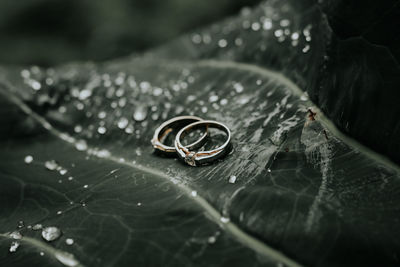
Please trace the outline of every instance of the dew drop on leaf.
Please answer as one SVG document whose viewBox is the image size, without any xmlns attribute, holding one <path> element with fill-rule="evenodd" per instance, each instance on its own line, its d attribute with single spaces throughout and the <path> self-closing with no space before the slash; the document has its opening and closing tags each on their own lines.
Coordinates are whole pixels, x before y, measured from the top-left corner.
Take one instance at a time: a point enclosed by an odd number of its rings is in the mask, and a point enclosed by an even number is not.
<svg viewBox="0 0 400 267">
<path fill-rule="evenodd" d="M 65 265 L 66 266 L 73 267 L 78 265 L 80 263 L 75 259 L 74 255 L 70 254 L 71 253 L 61 252 L 57 251 L 54 255 L 58 261 Z"/>
<path fill-rule="evenodd" d="M 13 239 L 19 240 L 23 238 L 22 237 L 21 233 L 17 231 L 14 231 L 10 233 L 9 236 Z"/>
<path fill-rule="evenodd" d="M 125 129 L 127 126 L 129 122 L 127 118 L 123 117 L 121 118 L 120 118 L 117 124 L 118 126 L 118 128 L 123 129 Z"/>
<path fill-rule="evenodd" d="M 77 124 L 74 128 L 74 132 L 76 133 L 80 133 L 82 130 L 82 126 L 78 125 Z"/>
<path fill-rule="evenodd" d="M 87 150 L 87 144 L 85 140 L 78 140 L 75 144 L 76 149 L 79 151 L 83 151 Z"/>
<path fill-rule="evenodd" d="M 227 41 L 224 39 L 220 39 L 218 42 L 218 46 L 221 48 L 223 48 L 227 46 Z"/>
<path fill-rule="evenodd" d="M 45 239 L 47 241 L 53 241 L 59 238 L 61 234 L 61 232 L 59 228 L 52 226 L 48 227 L 43 228 L 41 235 L 42 235 L 43 239 Z"/>
<path fill-rule="evenodd" d="M 54 160 L 49 160 L 51 161 L 46 161 L 45 164 L 46 169 L 51 170 L 55 170 L 58 166 L 57 162 Z"/>
<path fill-rule="evenodd" d="M 252 22 L 251 29 L 254 31 L 258 31 L 261 27 L 259 23 L 258 22 L 254 22 L 253 24 Z"/>
<path fill-rule="evenodd" d="M 34 224 L 36 225 L 32 226 L 32 230 L 36 230 L 34 231 L 41 230 L 43 228 L 42 224 Z"/>
<path fill-rule="evenodd" d="M 223 223 L 227 223 L 231 220 L 227 217 L 222 216 L 220 219 L 221 222 Z"/>
<path fill-rule="evenodd" d="M 82 90 L 79 94 L 79 97 L 77 97 L 81 100 L 84 100 L 90 97 L 92 93 L 90 90 L 86 89 Z"/>
<path fill-rule="evenodd" d="M 24 159 L 25 163 L 29 164 L 32 163 L 33 159 L 34 158 L 30 155 L 27 155 Z"/>
<path fill-rule="evenodd" d="M 23 220 L 19 220 L 21 221 L 18 221 L 17 228 L 20 229 L 24 227 L 25 225 L 24 221 Z"/>
<path fill-rule="evenodd" d="M 133 118 L 134 120 L 139 122 L 144 121 L 147 115 L 147 106 L 143 105 L 137 105 L 134 111 Z"/>
<path fill-rule="evenodd" d="M 236 182 L 237 178 L 235 175 L 231 175 L 229 178 L 228 182 L 229 180 L 229 184 L 230 183 L 234 184 Z"/>
<path fill-rule="evenodd" d="M 74 244 L 74 240 L 71 238 L 67 238 L 65 241 L 66 244 L 69 245 L 73 245 Z"/>
<path fill-rule="evenodd" d="M 214 236 L 212 236 L 208 238 L 208 243 L 211 244 L 215 243 L 216 241 L 216 237 Z"/>
<path fill-rule="evenodd" d="M 216 102 L 218 100 L 218 96 L 216 95 L 212 95 L 209 97 L 209 101 L 212 102 Z"/>
<path fill-rule="evenodd" d="M 307 44 L 302 50 L 303 53 L 307 53 L 310 49 L 310 45 Z"/>
<path fill-rule="evenodd" d="M 100 126 L 99 128 L 98 126 L 97 132 L 100 134 L 105 134 L 107 130 L 104 126 Z"/>
<path fill-rule="evenodd" d="M 243 92 L 244 89 L 241 83 L 235 83 L 233 86 L 236 92 L 239 93 Z"/>
<path fill-rule="evenodd" d="M 263 23 L 263 29 L 266 30 L 270 30 L 272 27 L 272 21 L 269 19 L 265 19 Z"/>
<path fill-rule="evenodd" d="M 11 244 L 11 245 L 9 249 L 10 252 L 12 253 L 16 252 L 18 248 L 20 245 L 21 244 L 17 241 L 13 241 Z"/>
</svg>

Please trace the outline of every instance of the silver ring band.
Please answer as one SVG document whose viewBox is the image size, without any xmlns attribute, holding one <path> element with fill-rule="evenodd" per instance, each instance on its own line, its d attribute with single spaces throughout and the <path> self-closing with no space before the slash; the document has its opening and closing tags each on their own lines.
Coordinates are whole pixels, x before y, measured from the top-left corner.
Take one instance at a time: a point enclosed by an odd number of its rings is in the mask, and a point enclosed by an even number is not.
<svg viewBox="0 0 400 267">
<path fill-rule="evenodd" d="M 188 125 L 181 129 L 176 136 L 175 141 L 175 148 L 178 155 L 181 159 L 185 161 L 188 165 L 193 166 L 197 166 L 206 164 L 214 161 L 220 158 L 225 155 L 229 152 L 231 138 L 231 134 L 229 128 L 223 124 L 216 121 L 206 120 L 195 122 Z M 207 126 L 207 133 L 209 127 L 215 128 L 219 129 L 223 131 L 227 134 L 227 139 L 224 144 L 217 148 L 212 150 L 206 151 L 194 152 L 190 150 L 188 146 L 183 146 L 180 141 L 190 130 L 202 127 Z"/>
<path fill-rule="evenodd" d="M 173 130 L 177 128 L 181 128 L 191 123 L 195 122 L 202 121 L 202 119 L 198 117 L 194 116 L 178 116 L 166 121 L 159 126 L 155 131 L 151 142 L 155 150 L 167 155 L 171 155 L 176 156 L 176 149 L 172 146 L 168 146 L 163 143 L 166 138 Z M 195 142 L 186 146 L 189 149 L 194 149 L 200 147 L 205 143 L 208 132 L 205 133 Z"/>
</svg>

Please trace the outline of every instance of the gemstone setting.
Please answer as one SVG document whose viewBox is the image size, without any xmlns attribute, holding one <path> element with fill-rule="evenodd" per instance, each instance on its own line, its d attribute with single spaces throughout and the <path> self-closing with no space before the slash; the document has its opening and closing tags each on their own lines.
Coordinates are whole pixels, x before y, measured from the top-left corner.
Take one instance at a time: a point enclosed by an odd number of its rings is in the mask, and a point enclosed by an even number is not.
<svg viewBox="0 0 400 267">
<path fill-rule="evenodd" d="M 184 159 L 185 163 L 186 163 L 191 166 L 196 166 L 195 157 L 196 159 L 196 154 L 195 152 L 191 152 L 187 154 L 186 154 Z"/>
</svg>

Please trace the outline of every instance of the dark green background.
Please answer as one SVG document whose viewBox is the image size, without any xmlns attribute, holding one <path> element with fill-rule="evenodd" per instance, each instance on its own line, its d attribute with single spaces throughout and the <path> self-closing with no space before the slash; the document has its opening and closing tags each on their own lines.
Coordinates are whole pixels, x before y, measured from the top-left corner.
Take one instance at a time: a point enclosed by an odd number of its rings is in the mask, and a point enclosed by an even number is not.
<svg viewBox="0 0 400 267">
<path fill-rule="evenodd" d="M 99 1 L 79 0 L 21 0 L 17 1 L 0 1 L 0 63 L 25 64 L 37 64 L 46 66 L 72 60 L 104 60 L 144 50 L 163 43 L 191 29 L 199 27 L 221 19 L 225 16 L 236 14 L 244 6 L 255 5 L 259 0 L 152 0 L 103 0 Z"/>
</svg>

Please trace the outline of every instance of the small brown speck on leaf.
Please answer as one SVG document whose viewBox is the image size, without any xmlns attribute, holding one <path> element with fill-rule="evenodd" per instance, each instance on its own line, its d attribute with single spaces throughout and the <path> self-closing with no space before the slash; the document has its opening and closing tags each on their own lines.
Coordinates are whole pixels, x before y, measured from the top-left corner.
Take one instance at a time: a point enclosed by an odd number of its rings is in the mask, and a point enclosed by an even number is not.
<svg viewBox="0 0 400 267">
<path fill-rule="evenodd" d="M 308 117 L 311 121 L 315 121 L 315 117 L 317 113 L 312 111 L 310 108 L 307 110 L 309 114 L 308 113 Z"/>
</svg>

